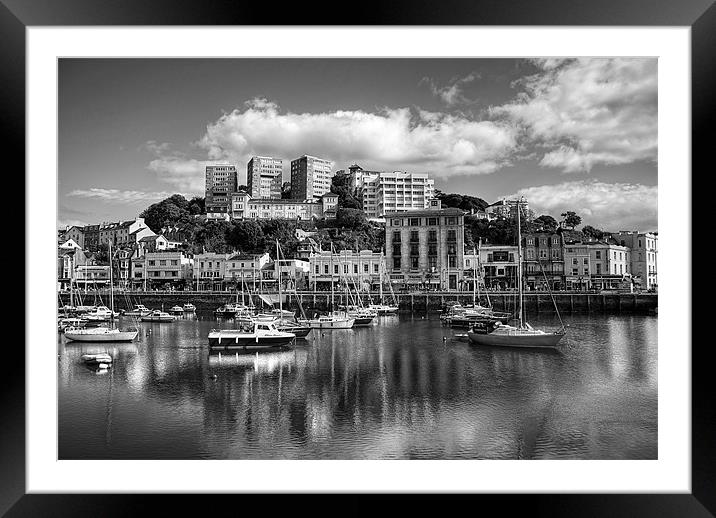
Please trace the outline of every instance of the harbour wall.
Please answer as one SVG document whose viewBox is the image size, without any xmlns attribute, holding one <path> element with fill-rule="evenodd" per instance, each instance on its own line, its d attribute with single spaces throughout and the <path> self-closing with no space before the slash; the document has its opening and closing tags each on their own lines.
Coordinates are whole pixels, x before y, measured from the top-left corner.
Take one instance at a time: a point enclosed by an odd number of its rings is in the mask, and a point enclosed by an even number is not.
<svg viewBox="0 0 716 518">
<path fill-rule="evenodd" d="M 601 313 L 612 314 L 625 313 L 644 314 L 655 313 L 658 305 L 658 295 L 654 293 L 623 293 L 609 292 L 601 293 L 557 292 L 553 296 L 560 313 Z M 143 304 L 152 309 L 168 309 L 175 305 L 182 305 L 190 302 L 196 306 L 198 312 L 209 312 L 226 303 L 237 301 L 236 293 L 227 292 L 195 292 L 191 291 L 157 292 L 115 292 L 115 310 L 130 309 L 133 304 Z M 436 311 L 450 303 L 473 304 L 472 292 L 446 292 L 402 293 L 394 295 L 401 311 L 423 312 Z M 330 292 L 306 292 L 290 295 L 283 308 L 298 311 L 298 299 L 306 312 L 328 310 L 330 306 Z M 546 292 L 532 293 L 523 294 L 523 304 L 527 314 L 554 313 L 554 307 L 550 294 Z M 511 292 L 490 292 L 489 301 L 496 311 L 515 311 L 517 297 Z M 84 304 L 102 303 L 109 306 L 109 292 L 91 293 L 81 295 Z M 244 294 L 244 303 L 248 305 L 250 296 L 254 305 L 261 307 L 263 303 L 257 294 Z M 334 295 L 335 305 L 347 303 L 344 293 Z M 364 302 L 370 294 L 372 301 L 378 302 L 379 293 L 362 294 Z M 69 304 L 71 298 L 67 292 L 59 295 L 63 304 Z M 484 294 L 478 299 L 483 306 L 489 302 Z M 386 302 L 392 298 L 389 294 L 384 298 Z"/>
</svg>

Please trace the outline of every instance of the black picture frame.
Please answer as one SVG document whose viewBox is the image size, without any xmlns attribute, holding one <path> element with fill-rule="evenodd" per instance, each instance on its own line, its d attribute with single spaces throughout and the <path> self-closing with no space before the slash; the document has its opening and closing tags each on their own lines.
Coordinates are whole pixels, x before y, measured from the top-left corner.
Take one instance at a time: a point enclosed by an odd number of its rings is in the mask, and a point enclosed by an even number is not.
<svg viewBox="0 0 716 518">
<path fill-rule="evenodd" d="M 692 170 L 691 179 L 706 178 L 707 154 L 715 141 L 714 98 L 716 94 L 716 7 L 711 0 L 553 0 L 548 3 L 541 0 L 443 0 L 439 2 L 401 0 L 383 4 L 367 2 L 354 5 L 317 2 L 288 4 L 272 11 L 268 19 L 265 4 L 230 1 L 140 0 L 0 0 L 0 69 L 3 77 L 0 112 L 7 133 L 2 146 L 6 155 L 21 159 L 18 167 L 24 168 L 25 126 L 25 28 L 32 26 L 95 25 L 282 25 L 480 25 L 671 26 L 691 26 L 692 41 Z M 698 343 L 692 350 L 692 492 L 688 494 L 591 494 L 471 495 L 470 510 L 475 511 L 474 498 L 493 501 L 507 512 L 517 509 L 516 504 L 531 515 L 571 516 L 713 516 L 716 511 L 716 408 L 711 397 L 709 350 L 712 339 Z M 75 515 L 102 516 L 157 513 L 163 516 L 175 509 L 186 509 L 188 495 L 93 495 L 25 494 L 25 351 L 8 341 L 2 362 L 13 367 L 4 369 L 0 403 L 2 419 L 0 429 L 0 513 L 9 516 Z M 273 499 L 269 505 L 271 514 L 303 507 L 304 498 Z M 205 511 L 214 513 L 225 505 L 237 512 L 235 497 L 211 495 L 211 504 L 203 504 Z M 366 496 L 351 495 L 356 511 Z M 422 495 L 415 495 L 411 501 L 422 506 Z M 696 299 L 682 302 L 698 310 Z M 689 178 L 689 171 L 671 172 Z M 463 501 L 450 503 L 457 510 Z"/>
</svg>

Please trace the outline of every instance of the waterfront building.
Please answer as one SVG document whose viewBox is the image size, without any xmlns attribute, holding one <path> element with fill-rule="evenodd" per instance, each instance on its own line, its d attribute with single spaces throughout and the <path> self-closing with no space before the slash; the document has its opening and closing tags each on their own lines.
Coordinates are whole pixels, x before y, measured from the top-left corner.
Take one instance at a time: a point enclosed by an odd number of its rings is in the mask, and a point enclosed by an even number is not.
<svg viewBox="0 0 716 518">
<path fill-rule="evenodd" d="M 225 213 L 229 204 L 231 194 L 238 191 L 238 174 L 235 166 L 230 164 L 206 165 L 205 176 L 205 205 L 207 213 Z"/>
<path fill-rule="evenodd" d="M 138 245 L 142 238 L 146 237 L 155 236 L 156 234 L 147 226 L 141 227 L 137 229 L 130 233 L 130 237 L 129 242 L 130 245 Z"/>
<path fill-rule="evenodd" d="M 588 243 L 576 242 L 567 242 L 565 239 L 564 248 L 565 286 L 566 290 L 581 291 L 592 289 L 591 278 L 591 274 L 594 269 L 592 265 L 591 258 L 590 248 Z"/>
<path fill-rule="evenodd" d="M 266 264 L 262 269 L 262 277 L 264 282 L 273 282 L 270 289 L 277 289 L 276 280 L 280 278 L 281 284 L 281 288 L 287 290 L 295 290 L 306 289 L 308 286 L 309 264 L 309 260 L 293 259 L 282 259 L 279 261 L 272 261 Z"/>
<path fill-rule="evenodd" d="M 72 278 L 76 278 L 73 272 L 78 266 L 82 266 L 92 264 L 93 255 L 83 250 L 74 240 L 70 239 L 58 246 L 57 255 L 57 275 L 58 289 L 69 289 L 69 284 Z"/>
<path fill-rule="evenodd" d="M 282 187 L 283 160 L 279 158 L 257 156 L 253 156 L 249 161 L 247 165 L 247 181 L 248 193 L 255 199 L 281 199 Z"/>
<path fill-rule="evenodd" d="M 94 264 L 86 264 L 82 265 L 79 265 L 75 268 L 74 279 L 78 287 L 85 289 L 92 289 L 96 288 L 109 287 L 109 266 L 102 266 Z"/>
<path fill-rule="evenodd" d="M 547 290 L 547 282 L 552 290 L 562 290 L 565 285 L 563 247 L 563 239 L 560 232 L 535 232 L 523 234 L 522 240 L 523 252 L 523 266 L 522 271 L 526 288 L 530 290 Z"/>
<path fill-rule="evenodd" d="M 587 246 L 589 250 L 590 258 L 590 283 L 592 288 L 601 290 L 622 289 L 627 289 L 631 291 L 632 281 L 631 283 L 630 261 L 631 250 L 627 247 L 615 244 L 609 239 L 604 241 L 590 242 Z"/>
<path fill-rule="evenodd" d="M 492 290 L 506 290 L 516 288 L 517 270 L 517 246 L 484 244 L 477 249 L 464 251 L 464 267 L 465 289 L 472 290 L 473 271 L 482 276 L 482 286 Z"/>
<path fill-rule="evenodd" d="M 331 185 L 333 162 L 325 159 L 307 155 L 306 155 L 291 161 L 291 197 L 295 200 L 311 200 L 318 201 L 322 196 L 330 191 Z"/>
<path fill-rule="evenodd" d="M 141 238 L 137 244 L 137 249 L 142 253 L 148 251 L 150 252 L 167 250 L 171 248 L 168 239 L 162 235 L 153 234 Z"/>
<path fill-rule="evenodd" d="M 131 272 L 131 258 L 133 254 L 133 249 L 129 247 L 123 247 L 125 248 L 112 249 L 113 255 L 112 261 L 113 275 L 113 281 L 115 285 L 127 287 L 129 283 Z"/>
<path fill-rule="evenodd" d="M 268 253 L 258 254 L 235 253 L 226 258 L 224 269 L 224 282 L 236 285 L 243 282 L 255 289 L 261 278 L 261 270 L 266 264 L 270 262 L 270 257 Z"/>
<path fill-rule="evenodd" d="M 631 272 L 637 284 L 643 289 L 650 290 L 654 290 L 658 288 L 657 264 L 658 250 L 658 234 L 649 232 L 629 231 L 621 231 L 616 233 L 612 236 L 618 243 L 631 249 L 631 258 L 630 262 Z"/>
<path fill-rule="evenodd" d="M 316 201 L 310 200 L 302 201 L 294 199 L 253 199 L 249 193 L 242 191 L 232 194 L 229 210 L 229 215 L 232 220 L 241 219 L 273 219 L 277 218 L 306 221 L 324 218 L 334 218 L 337 210 L 338 196 L 333 193 L 325 193 Z"/>
<path fill-rule="evenodd" d="M 221 290 L 225 275 L 225 268 L 226 260 L 231 254 L 208 252 L 194 255 L 194 270 L 193 274 L 194 280 L 194 288 L 198 290 L 213 290 L 217 291 Z"/>
<path fill-rule="evenodd" d="M 385 214 L 386 224 L 386 266 L 391 282 L 404 287 L 428 287 L 432 289 L 457 290 L 463 277 L 464 231 L 464 212 L 456 208 L 441 209 L 440 200 L 432 199 L 428 210 L 406 212 L 390 212 Z"/>
<path fill-rule="evenodd" d="M 171 251 L 167 250 L 157 251 L 145 251 L 137 250 L 132 258 L 132 284 L 136 287 L 142 286 L 146 289 L 163 288 L 175 288 L 182 287 L 193 280 L 193 257 L 181 251 Z"/>
<path fill-rule="evenodd" d="M 343 250 L 334 252 L 321 250 L 313 253 L 309 256 L 309 265 L 308 284 L 311 289 L 327 289 L 332 281 L 337 287 L 343 281 L 347 281 L 352 290 L 358 287 L 361 291 L 378 288 L 381 280 L 381 272 L 385 272 L 385 256 L 380 252 L 375 252 L 371 250 Z"/>
</svg>

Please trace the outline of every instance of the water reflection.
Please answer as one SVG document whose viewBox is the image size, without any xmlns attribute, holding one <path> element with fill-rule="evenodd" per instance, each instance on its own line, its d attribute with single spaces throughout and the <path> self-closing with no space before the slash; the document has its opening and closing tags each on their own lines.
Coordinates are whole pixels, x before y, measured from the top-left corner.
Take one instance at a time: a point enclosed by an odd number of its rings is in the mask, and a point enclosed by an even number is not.
<svg viewBox="0 0 716 518">
<path fill-rule="evenodd" d="M 105 346 L 58 343 L 60 387 L 60 458 L 637 458 L 656 458 L 656 317 L 576 317 L 570 320 L 570 330 L 559 352 L 477 347 L 451 339 L 455 332 L 432 319 L 389 316 L 367 329 L 314 332 L 289 349 L 251 354 L 208 354 L 206 333 L 218 325 L 216 319 L 188 318 L 169 324 L 142 324 L 138 343 Z M 80 359 L 81 354 L 106 351 L 115 357 L 110 372 L 99 375 L 87 371 Z M 551 325 L 549 315 L 534 324 Z"/>
</svg>

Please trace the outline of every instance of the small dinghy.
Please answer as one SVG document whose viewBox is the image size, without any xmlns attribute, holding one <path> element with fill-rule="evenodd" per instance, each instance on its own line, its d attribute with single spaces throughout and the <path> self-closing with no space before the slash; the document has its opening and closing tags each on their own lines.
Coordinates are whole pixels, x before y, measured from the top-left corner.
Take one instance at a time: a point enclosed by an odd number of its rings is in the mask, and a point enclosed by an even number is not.
<svg viewBox="0 0 716 518">
<path fill-rule="evenodd" d="M 84 354 L 81 358 L 85 364 L 99 368 L 109 368 L 112 362 L 112 358 L 109 354 L 105 353 L 99 353 L 95 354 Z"/>
</svg>

